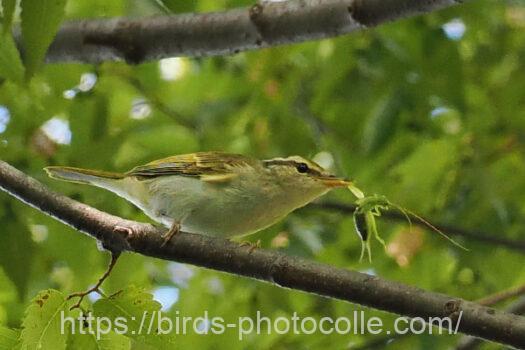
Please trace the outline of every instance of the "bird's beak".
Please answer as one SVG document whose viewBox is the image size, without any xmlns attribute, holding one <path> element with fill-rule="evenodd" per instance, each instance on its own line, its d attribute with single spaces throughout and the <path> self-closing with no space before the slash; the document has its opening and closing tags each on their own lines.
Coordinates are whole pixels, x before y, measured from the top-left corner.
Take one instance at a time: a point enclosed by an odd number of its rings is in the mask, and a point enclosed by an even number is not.
<svg viewBox="0 0 525 350">
<path fill-rule="evenodd" d="M 326 186 L 331 188 L 342 187 L 346 187 L 353 184 L 353 182 L 349 180 L 333 177 L 325 177 L 321 178 L 321 180 L 324 184 Z"/>
</svg>

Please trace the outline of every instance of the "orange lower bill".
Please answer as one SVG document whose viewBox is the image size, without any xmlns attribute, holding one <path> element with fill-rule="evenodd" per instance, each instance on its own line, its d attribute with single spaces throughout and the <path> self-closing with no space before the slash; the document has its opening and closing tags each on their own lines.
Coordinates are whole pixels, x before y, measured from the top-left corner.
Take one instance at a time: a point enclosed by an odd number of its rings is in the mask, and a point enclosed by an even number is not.
<svg viewBox="0 0 525 350">
<path fill-rule="evenodd" d="M 323 178 L 322 180 L 324 184 L 328 187 L 346 187 L 352 184 L 352 182 L 348 180 L 335 178 Z"/>
</svg>

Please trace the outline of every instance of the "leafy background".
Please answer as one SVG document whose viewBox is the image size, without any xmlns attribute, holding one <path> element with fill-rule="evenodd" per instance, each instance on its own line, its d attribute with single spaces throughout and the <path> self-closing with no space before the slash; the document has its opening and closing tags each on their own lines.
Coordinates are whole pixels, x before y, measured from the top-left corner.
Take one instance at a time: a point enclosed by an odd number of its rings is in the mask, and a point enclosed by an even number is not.
<svg viewBox="0 0 525 350">
<path fill-rule="evenodd" d="M 243 0 L 158 1 L 136 0 L 45 0 L 1 0 L 4 32 L 0 41 L 0 157 L 55 190 L 107 212 L 143 222 L 148 219 L 129 203 L 101 190 L 52 181 L 43 174 L 42 167 L 56 164 L 121 171 L 151 160 L 175 154 L 205 150 L 225 150 L 262 158 L 298 154 L 316 159 L 339 174 L 354 178 L 367 193 L 378 193 L 433 220 L 510 239 L 525 239 L 525 152 L 525 7 L 524 2 L 477 0 L 443 11 L 382 26 L 343 37 L 222 57 L 192 59 L 174 58 L 132 66 L 123 63 L 85 64 L 41 64 L 45 51 L 62 19 L 143 15 L 218 10 L 251 4 Z M 273 334 L 252 335 L 239 342 L 235 330 L 222 335 L 124 336 L 112 333 L 98 340 L 88 335 L 58 335 L 55 312 L 69 309 L 64 296 L 92 285 L 105 269 L 109 257 L 98 250 L 94 241 L 0 192 L 0 347 L 113 349 L 190 347 L 239 349 L 342 348 L 368 344 L 382 336 L 369 335 Z M 471 251 L 461 251 L 431 232 L 408 228 L 407 223 L 380 221 L 380 229 L 388 244 L 386 253 L 376 243 L 373 262 L 358 263 L 360 247 L 351 216 L 314 209 L 301 209 L 278 224 L 253 236 L 264 247 L 351 269 L 472 300 L 525 282 L 522 253 L 497 246 L 461 240 Z M 268 317 L 291 316 L 294 311 L 303 317 L 348 316 L 355 310 L 365 310 L 367 317 L 380 316 L 391 330 L 393 315 L 196 267 L 126 253 L 102 288 L 109 294 L 124 289 L 117 298 L 86 301 L 85 307 L 96 314 L 115 317 L 120 306 L 130 315 L 162 308 L 167 316 L 203 316 L 204 309 L 229 321 L 260 311 Z M 401 337 L 389 343 L 388 348 L 441 349 L 456 343 L 459 337 L 416 335 Z M 27 50 L 23 65 L 9 33 L 12 20 L 21 27 Z M 353 197 L 346 191 L 331 194 L 331 199 L 350 202 Z M 132 301 L 143 301 L 138 309 Z"/>
</svg>

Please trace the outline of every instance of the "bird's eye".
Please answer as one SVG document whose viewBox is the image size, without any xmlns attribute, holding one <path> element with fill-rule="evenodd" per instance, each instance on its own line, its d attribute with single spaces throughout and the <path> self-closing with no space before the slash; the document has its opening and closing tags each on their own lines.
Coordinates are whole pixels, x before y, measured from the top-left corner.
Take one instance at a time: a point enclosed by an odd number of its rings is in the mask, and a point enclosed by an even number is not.
<svg viewBox="0 0 525 350">
<path fill-rule="evenodd" d="M 297 171 L 300 173 L 304 173 L 308 172 L 309 168 L 307 164 L 305 163 L 299 163 L 296 167 Z"/>
</svg>

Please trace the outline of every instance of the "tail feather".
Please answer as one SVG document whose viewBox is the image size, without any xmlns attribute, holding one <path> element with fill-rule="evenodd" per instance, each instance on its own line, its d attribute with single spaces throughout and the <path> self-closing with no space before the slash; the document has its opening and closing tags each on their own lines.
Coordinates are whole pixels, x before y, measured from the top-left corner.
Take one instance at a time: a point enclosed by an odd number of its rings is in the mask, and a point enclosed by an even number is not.
<svg viewBox="0 0 525 350">
<path fill-rule="evenodd" d="M 145 210 L 145 203 L 148 196 L 147 189 L 144 183 L 133 178 L 126 176 L 126 174 L 101 171 L 69 167 L 55 166 L 43 168 L 51 178 L 65 181 L 83 184 L 87 184 L 108 190 L 126 199 L 143 210 Z"/>
<path fill-rule="evenodd" d="M 85 184 L 90 184 L 97 185 L 101 182 L 105 182 L 105 180 L 117 180 L 125 178 L 125 174 L 85 169 L 71 167 L 53 166 L 44 168 L 44 169 L 50 177 L 56 179 L 65 181 L 78 183 Z"/>
</svg>

